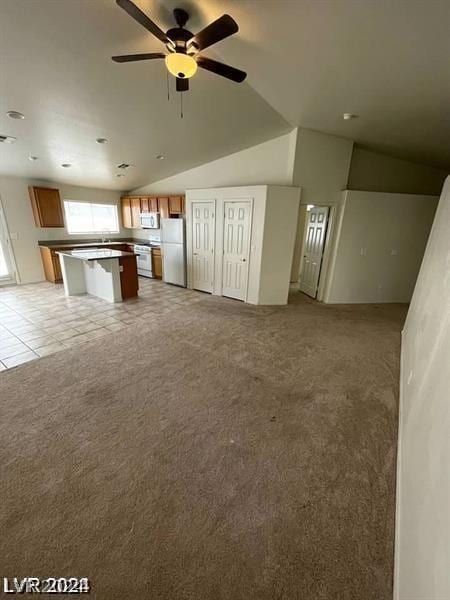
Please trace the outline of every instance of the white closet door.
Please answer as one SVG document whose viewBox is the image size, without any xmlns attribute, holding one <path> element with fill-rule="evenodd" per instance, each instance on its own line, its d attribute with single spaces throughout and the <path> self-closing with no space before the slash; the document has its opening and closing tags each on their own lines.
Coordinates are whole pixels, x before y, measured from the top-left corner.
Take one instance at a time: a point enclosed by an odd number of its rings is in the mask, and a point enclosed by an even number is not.
<svg viewBox="0 0 450 600">
<path fill-rule="evenodd" d="M 224 208 L 223 262 L 222 277 L 222 295 L 241 300 L 246 300 L 249 264 L 249 251 L 251 220 L 251 203 L 248 201 L 224 201 Z"/>
<path fill-rule="evenodd" d="M 299 290 L 316 299 L 324 248 L 329 208 L 317 206 L 310 209 L 308 216 L 305 246 Z"/>
<path fill-rule="evenodd" d="M 214 202 L 192 202 L 192 258 L 193 288 L 202 291 L 211 293 L 213 289 L 214 271 L 214 252 L 215 230 L 214 212 L 215 208 Z"/>
</svg>

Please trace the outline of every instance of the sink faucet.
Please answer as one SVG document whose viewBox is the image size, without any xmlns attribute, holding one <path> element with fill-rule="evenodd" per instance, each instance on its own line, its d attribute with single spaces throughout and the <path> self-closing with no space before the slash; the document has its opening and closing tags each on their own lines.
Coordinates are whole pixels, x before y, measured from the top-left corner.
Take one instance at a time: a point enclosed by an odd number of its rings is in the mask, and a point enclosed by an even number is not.
<svg viewBox="0 0 450 600">
<path fill-rule="evenodd" d="M 107 233 L 110 231 L 108 230 L 102 230 L 101 235 L 101 243 L 104 243 L 108 240 L 105 239 L 105 232 Z"/>
</svg>

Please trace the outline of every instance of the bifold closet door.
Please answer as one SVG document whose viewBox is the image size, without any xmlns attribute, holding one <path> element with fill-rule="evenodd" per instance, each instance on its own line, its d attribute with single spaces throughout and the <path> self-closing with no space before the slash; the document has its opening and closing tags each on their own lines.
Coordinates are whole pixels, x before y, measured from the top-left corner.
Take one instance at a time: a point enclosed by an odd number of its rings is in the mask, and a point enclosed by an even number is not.
<svg viewBox="0 0 450 600">
<path fill-rule="evenodd" d="M 192 262 L 193 288 L 202 291 L 212 293 L 213 289 L 214 273 L 214 262 L 215 222 L 214 218 L 215 206 L 215 202 L 192 202 Z"/>
<path fill-rule="evenodd" d="M 223 262 L 222 279 L 222 295 L 244 301 L 246 300 L 249 265 L 249 253 L 251 218 L 251 202 L 247 201 L 224 201 L 224 208 Z"/>
</svg>

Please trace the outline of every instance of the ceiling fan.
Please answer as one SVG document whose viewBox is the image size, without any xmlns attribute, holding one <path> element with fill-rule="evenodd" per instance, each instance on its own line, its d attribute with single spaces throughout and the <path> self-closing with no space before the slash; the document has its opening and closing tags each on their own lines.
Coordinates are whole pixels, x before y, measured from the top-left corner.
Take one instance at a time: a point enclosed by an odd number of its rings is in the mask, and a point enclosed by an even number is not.
<svg viewBox="0 0 450 600">
<path fill-rule="evenodd" d="M 246 77 L 246 72 L 201 55 L 200 52 L 218 42 L 232 35 L 238 31 L 238 26 L 232 17 L 226 14 L 217 19 L 195 35 L 184 27 L 190 16 L 185 10 L 177 8 L 173 11 L 177 27 L 171 28 L 165 33 L 144 13 L 130 0 L 116 0 L 117 4 L 146 29 L 165 44 L 169 54 L 159 53 L 153 53 L 113 56 L 112 60 L 119 63 L 158 59 L 165 59 L 166 66 L 169 72 L 176 77 L 176 91 L 183 92 L 189 90 L 189 78 L 194 75 L 199 67 L 236 82 L 241 83 Z"/>
</svg>

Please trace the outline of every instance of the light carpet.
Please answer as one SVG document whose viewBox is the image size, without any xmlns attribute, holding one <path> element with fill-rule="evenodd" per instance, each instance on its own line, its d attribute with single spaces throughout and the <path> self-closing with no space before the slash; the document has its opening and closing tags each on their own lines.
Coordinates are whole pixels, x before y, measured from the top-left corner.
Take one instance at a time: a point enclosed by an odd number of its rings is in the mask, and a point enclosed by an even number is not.
<svg viewBox="0 0 450 600">
<path fill-rule="evenodd" d="M 1 416 L 0 576 L 89 576 L 93 588 L 89 597 L 99 600 L 392 600 L 394 498 L 400 332 L 406 309 L 403 305 L 359 306 L 324 306 L 295 293 L 287 307 L 253 307 L 221 298 L 207 297 L 196 305 L 181 308 L 157 320 L 21 366 L 0 375 Z"/>
</svg>

